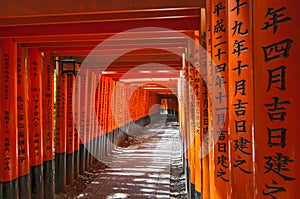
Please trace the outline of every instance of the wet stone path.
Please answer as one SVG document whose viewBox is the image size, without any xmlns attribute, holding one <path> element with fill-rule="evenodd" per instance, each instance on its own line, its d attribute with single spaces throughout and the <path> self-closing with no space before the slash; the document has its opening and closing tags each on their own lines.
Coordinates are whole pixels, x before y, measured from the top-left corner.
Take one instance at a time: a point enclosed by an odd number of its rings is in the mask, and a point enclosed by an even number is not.
<svg viewBox="0 0 300 199">
<path fill-rule="evenodd" d="M 119 147 L 115 147 L 111 154 L 107 155 L 102 162 L 109 167 L 99 174 L 77 198 L 90 198 L 109 199 L 134 198 L 138 199 L 149 198 L 177 198 L 172 196 L 170 186 L 172 177 L 170 173 L 172 165 L 170 164 L 175 161 L 177 165 L 181 163 L 181 142 L 177 122 L 166 122 L 166 116 L 153 122 L 131 136 L 135 137 L 134 142 L 126 148 Z"/>
</svg>

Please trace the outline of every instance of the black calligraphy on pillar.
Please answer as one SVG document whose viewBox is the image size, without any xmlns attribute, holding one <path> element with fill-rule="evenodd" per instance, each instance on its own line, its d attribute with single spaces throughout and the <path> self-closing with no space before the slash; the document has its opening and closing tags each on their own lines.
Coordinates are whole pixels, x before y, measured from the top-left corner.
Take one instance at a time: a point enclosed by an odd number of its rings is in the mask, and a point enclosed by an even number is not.
<svg viewBox="0 0 300 199">
<path fill-rule="evenodd" d="M 7 170 L 11 170 L 11 158 L 9 153 L 10 151 L 10 141 L 8 137 L 7 136 L 4 140 L 4 144 L 5 158 L 4 169 Z"/>
<path fill-rule="evenodd" d="M 240 41 L 236 40 L 235 40 L 234 45 L 233 44 L 234 49 L 232 53 L 232 54 L 236 55 L 235 54 L 239 55 L 237 56 L 240 57 L 241 52 L 246 51 L 249 49 L 246 47 L 244 47 L 244 43 L 247 41 L 243 40 Z"/>
<path fill-rule="evenodd" d="M 268 132 L 268 145 L 271 147 L 275 146 L 279 146 L 283 148 L 286 146 L 286 133 L 287 129 L 285 128 L 267 128 Z"/>
<path fill-rule="evenodd" d="M 218 3 L 218 4 L 214 6 L 214 12 L 213 13 L 217 15 L 218 18 L 220 14 L 220 12 L 221 10 L 225 10 L 225 6 L 221 3 L 223 2 Z"/>
<path fill-rule="evenodd" d="M 240 133 L 246 133 L 246 125 L 247 121 L 245 120 L 235 120 L 235 131 L 237 134 Z"/>
<path fill-rule="evenodd" d="M 225 182 L 229 182 L 230 181 L 223 176 L 225 175 L 226 177 L 226 171 L 224 171 L 221 167 L 217 172 L 217 177 L 220 178 Z"/>
<path fill-rule="evenodd" d="M 222 143 L 218 142 L 217 144 L 218 148 L 218 152 L 222 153 L 226 153 L 227 149 L 226 151 L 227 145 L 227 143 Z"/>
<path fill-rule="evenodd" d="M 272 97 L 273 101 L 272 103 L 264 104 L 265 107 L 267 107 L 269 112 L 268 113 L 269 117 L 272 122 L 275 121 L 285 121 L 286 111 L 285 112 L 285 107 L 282 106 L 286 105 L 291 104 L 291 102 L 287 100 L 285 101 L 280 101 L 279 97 Z"/>
<path fill-rule="evenodd" d="M 38 88 L 32 88 L 32 97 L 34 110 L 33 117 L 33 123 L 34 127 L 38 127 L 40 124 L 40 114 L 39 110 L 40 104 L 40 89 Z"/>
<path fill-rule="evenodd" d="M 265 166 L 265 174 L 271 172 L 275 173 L 276 174 L 282 178 L 283 180 L 288 181 L 295 180 L 295 178 L 287 176 L 288 175 L 283 174 L 283 172 L 289 171 L 289 167 L 288 169 L 289 164 L 294 162 L 295 161 L 289 158 L 291 157 L 287 156 L 286 156 L 279 152 L 277 152 L 273 157 L 271 156 L 264 156 L 265 161 L 266 159 Z"/>
<path fill-rule="evenodd" d="M 289 57 L 289 54 L 293 40 L 289 39 L 284 39 L 284 40 L 271 44 L 267 46 L 263 46 L 262 48 L 264 53 L 264 58 L 265 62 L 267 62 L 278 59 L 279 58 L 285 58 Z"/>
<path fill-rule="evenodd" d="M 223 155 L 217 157 L 218 161 L 218 165 L 220 165 L 224 168 L 228 168 L 228 157 L 227 157 Z"/>
<path fill-rule="evenodd" d="M 266 128 L 268 138 L 267 143 L 270 148 L 285 148 L 287 144 L 286 142 L 288 133 L 287 134 L 288 129 L 283 125 L 287 118 L 286 106 L 292 103 L 288 100 L 281 99 L 287 89 L 286 80 L 288 67 L 284 65 L 279 65 L 281 66 L 269 67 L 266 71 L 268 78 L 268 85 L 266 91 L 267 93 L 272 89 L 277 89 L 282 92 L 276 96 L 272 96 L 272 102 L 270 102 L 263 104 L 267 109 L 267 113 L 270 120 L 274 126 Z M 264 174 L 267 175 L 271 173 L 276 175 L 286 181 L 291 181 L 296 179 L 288 174 L 289 166 L 295 161 L 287 155 L 280 152 L 276 152 L 275 155 L 264 156 L 265 162 L 264 166 L 265 170 Z M 265 63 L 269 63 L 282 58 L 288 58 L 289 56 L 293 40 L 289 38 L 285 38 L 273 43 L 269 44 L 262 47 Z M 279 30 L 279 26 L 293 20 L 290 17 L 285 15 L 287 9 L 283 6 L 278 9 L 276 8 L 267 8 L 266 14 L 264 17 L 265 21 L 262 30 L 272 30 L 273 34 L 276 34 Z M 273 178 L 271 183 L 265 183 L 265 188 L 262 192 L 263 196 L 268 196 L 274 199 L 277 198 L 276 194 L 283 192 L 288 192 L 285 188 L 277 183 Z"/>
<path fill-rule="evenodd" d="M 226 70 L 227 64 L 225 63 L 221 63 L 223 64 L 219 64 L 215 66 L 215 70 L 216 74 L 218 72 L 225 72 Z"/>
<path fill-rule="evenodd" d="M 243 154 L 248 155 L 252 154 L 251 153 L 247 151 L 248 147 L 248 146 L 250 143 L 250 141 L 242 137 L 241 136 L 238 140 L 234 140 L 234 151 L 239 151 Z"/>
<path fill-rule="evenodd" d="M 217 124 L 220 125 L 224 125 L 225 123 L 225 114 L 223 111 L 222 113 L 218 113 L 217 118 Z"/>
<path fill-rule="evenodd" d="M 33 74 L 35 77 L 38 76 L 37 69 L 37 62 L 32 62 L 33 66 Z"/>
<path fill-rule="evenodd" d="M 26 160 L 25 143 L 25 116 L 23 111 L 25 111 L 24 106 L 25 101 L 23 96 L 22 95 L 18 95 L 17 98 L 18 122 L 18 144 L 19 164 L 21 164 Z M 19 57 L 17 60 L 17 84 L 22 84 L 23 81 L 21 64 L 21 60 Z"/>
<path fill-rule="evenodd" d="M 245 170 L 247 169 L 242 168 L 242 165 L 247 164 L 247 161 L 243 159 L 242 158 L 241 156 L 237 156 L 237 159 L 234 159 L 235 164 L 234 162 L 233 166 L 236 168 L 239 168 L 242 172 L 246 174 L 251 174 L 252 172 L 250 171 Z"/>
<path fill-rule="evenodd" d="M 222 32 L 225 32 L 226 31 L 224 23 L 224 21 L 225 20 L 221 19 L 216 21 L 216 25 L 214 27 L 214 34 Z"/>
<path fill-rule="evenodd" d="M 280 186 L 278 186 L 278 183 L 274 180 L 272 180 L 272 185 L 265 184 L 265 188 L 268 190 L 263 190 L 263 192 L 262 192 L 264 196 L 269 196 L 273 199 L 277 199 L 278 198 L 274 195 L 281 192 L 285 192 L 287 191 L 284 187 Z"/>
<path fill-rule="evenodd" d="M 241 3 L 240 0 L 236 0 L 236 5 L 232 10 L 231 8 L 231 12 L 232 12 L 236 11 L 237 17 L 240 13 L 240 10 L 242 6 L 246 6 L 248 4 L 245 2 Z"/>
<path fill-rule="evenodd" d="M 222 99 L 226 99 L 227 97 L 225 93 L 224 95 L 222 91 L 221 91 L 217 94 L 219 95 L 215 98 L 218 99 L 220 104 L 222 104 Z"/>
<path fill-rule="evenodd" d="M 237 93 L 239 93 L 243 96 L 247 95 L 246 94 L 246 90 L 245 92 L 246 86 L 246 80 L 242 80 L 244 79 L 237 81 L 235 81 L 235 94 L 234 94 L 236 97 Z"/>
<path fill-rule="evenodd" d="M 9 100 L 9 85 L 10 81 L 9 64 L 9 54 L 5 54 L 3 55 L 4 67 L 3 65 L 4 71 L 3 69 L 4 81 L 2 83 L 2 87 L 4 87 L 4 98 L 5 100 Z"/>
<path fill-rule="evenodd" d="M 224 78 L 224 76 L 221 76 L 217 75 L 216 80 L 215 86 L 219 86 L 217 87 L 221 89 L 222 85 L 227 84 L 225 83 L 228 83 L 223 80 Z"/>
<path fill-rule="evenodd" d="M 225 34 L 227 30 L 226 19 L 222 12 L 226 12 L 226 8 L 221 1 L 214 6 L 214 15 L 216 18 L 214 22 L 216 24 L 213 26 L 214 32 L 214 43 L 213 47 L 215 51 L 213 56 L 215 59 L 216 63 L 214 66 L 215 74 L 219 74 L 221 72 L 226 72 L 227 66 L 227 61 L 224 61 L 223 58 L 227 58 L 227 35 Z M 224 126 L 227 112 L 227 108 L 219 107 L 215 108 L 217 117 L 212 122 L 218 126 L 218 128 L 214 130 L 211 132 L 213 136 L 218 135 L 217 150 L 216 149 L 217 154 L 214 159 L 217 161 L 217 167 L 215 171 L 217 176 L 220 180 L 226 182 L 230 182 L 227 178 L 229 165 L 228 160 L 228 142 L 226 136 L 228 136 L 226 131 L 222 131 Z M 220 105 L 226 104 L 227 100 L 227 94 L 219 90 L 221 88 L 227 83 L 226 76 L 217 75 L 213 82 L 216 89 L 215 94 L 213 98 L 217 99 Z M 218 133 L 217 129 L 219 129 Z"/>
<path fill-rule="evenodd" d="M 226 136 L 226 135 L 228 132 L 223 130 L 221 127 L 218 132 L 217 130 L 218 138 L 218 140 L 223 141 L 225 140 Z"/>
<path fill-rule="evenodd" d="M 243 61 L 239 60 L 237 61 L 238 65 L 237 67 L 232 69 L 234 71 L 238 71 L 238 76 L 242 75 L 241 74 L 242 69 L 248 68 L 248 65 L 247 64 L 243 65 L 242 66 L 242 62 Z"/>
<path fill-rule="evenodd" d="M 282 12 L 286 10 L 286 8 L 284 7 L 282 7 L 276 10 L 273 8 L 268 8 L 268 10 L 265 16 L 265 18 L 267 18 L 270 20 L 266 22 L 265 23 L 264 21 L 265 25 L 262 29 L 262 30 L 266 30 L 273 27 L 273 31 L 274 35 L 276 33 L 278 29 L 278 25 L 281 23 L 286 22 L 291 20 L 291 18 L 289 17 L 285 17 L 285 16 Z"/>
<path fill-rule="evenodd" d="M 238 102 L 235 104 L 232 105 L 235 107 L 235 113 L 237 117 L 244 116 L 245 116 L 246 110 L 246 106 L 248 106 L 248 103 L 246 102 L 242 102 L 242 100 L 238 99 Z"/>
<path fill-rule="evenodd" d="M 275 84 L 279 84 L 279 86 L 275 87 L 282 91 L 285 91 L 286 89 L 286 82 L 285 84 L 286 78 L 286 67 L 284 66 L 280 66 L 278 67 L 270 70 L 266 70 L 268 71 L 269 78 L 267 91 L 269 91 L 270 90 L 272 85 Z"/>
<path fill-rule="evenodd" d="M 243 25 L 244 25 L 243 22 L 239 21 L 235 21 L 235 24 L 233 28 L 232 27 L 233 33 L 232 37 L 235 36 L 236 33 L 238 33 L 238 35 L 243 36 L 247 35 L 249 33 L 248 29 L 247 29 L 243 31 L 241 30 Z"/>
<path fill-rule="evenodd" d="M 222 48 L 218 48 L 218 53 L 214 56 L 217 57 L 220 62 L 221 56 L 222 55 L 226 54 L 226 52 L 221 50 L 223 49 Z M 215 45 L 214 44 L 214 48 L 215 48 L 222 45 L 226 45 L 226 41 L 221 41 Z M 223 36 L 220 36 L 215 39 L 218 40 L 219 40 L 223 38 Z"/>
</svg>

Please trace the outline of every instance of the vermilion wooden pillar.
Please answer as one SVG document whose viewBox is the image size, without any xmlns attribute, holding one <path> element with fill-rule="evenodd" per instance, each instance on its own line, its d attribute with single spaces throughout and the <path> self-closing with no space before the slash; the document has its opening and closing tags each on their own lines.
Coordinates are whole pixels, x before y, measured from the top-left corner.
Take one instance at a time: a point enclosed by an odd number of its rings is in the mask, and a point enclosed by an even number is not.
<svg viewBox="0 0 300 199">
<path fill-rule="evenodd" d="M 106 84 L 104 80 L 106 78 L 102 75 L 100 80 L 101 82 L 101 99 L 99 114 L 99 119 L 101 131 L 101 135 L 104 135 L 105 131 L 104 122 L 104 115 L 105 97 L 104 92 L 105 94 L 105 88 Z"/>
<path fill-rule="evenodd" d="M 43 165 L 44 173 L 44 195 L 45 199 L 50 199 L 54 197 L 54 188 L 53 175 L 54 167 L 53 163 L 54 157 L 53 151 L 54 145 L 54 68 L 54 64 L 51 60 L 50 54 L 45 53 L 44 56 L 42 78 L 43 111 L 43 151 L 44 155 L 43 159 L 44 161 Z"/>
<path fill-rule="evenodd" d="M 103 156 L 107 155 L 108 151 L 107 142 L 107 138 L 106 136 L 108 132 L 108 86 L 108 77 L 104 76 L 102 76 L 103 78 L 102 82 L 103 84 L 103 98 L 102 115 L 102 121 L 103 137 L 103 146 L 102 148 L 103 152 Z"/>
<path fill-rule="evenodd" d="M 211 27 L 212 21 L 211 0 L 206 0 L 206 50 L 207 54 L 206 55 L 207 73 L 206 77 L 207 95 L 207 128 L 207 139 L 203 141 L 205 145 L 207 142 L 207 147 L 204 147 L 204 149 L 207 148 L 207 164 L 203 163 L 203 166 L 208 165 L 207 176 L 210 177 L 206 180 L 209 182 L 208 186 L 204 187 L 205 190 L 203 192 L 203 198 L 207 198 L 206 199 L 210 198 L 211 189 L 213 188 L 215 178 L 214 177 L 214 171 L 213 167 L 214 163 L 214 156 L 213 152 L 212 147 L 213 142 L 211 138 L 211 133 L 213 132 L 212 123 L 212 114 L 211 99 L 213 91 L 212 86 L 212 63 L 211 59 L 212 47 L 211 42 L 212 34 Z M 203 162 L 205 162 L 205 159 L 203 159 Z M 203 134 L 204 136 L 204 131 Z"/>
<path fill-rule="evenodd" d="M 211 0 L 211 13 L 212 17 L 211 26 L 212 39 L 211 37 L 213 66 L 212 77 L 212 85 L 213 89 L 212 102 L 212 111 L 213 115 L 212 126 L 213 136 L 214 170 L 213 174 L 215 182 L 211 182 L 211 198 L 230 198 L 230 172 L 228 130 L 228 54 L 227 25 L 227 0 Z"/>
<path fill-rule="evenodd" d="M 1 136 L 0 143 L 0 166 L 1 164 L 0 173 L 0 193 L 3 197 L 8 198 L 19 198 L 18 185 L 19 168 L 18 167 L 18 136 L 17 109 L 17 69 L 16 65 L 17 57 L 17 45 L 13 43 L 12 39 L 5 39 L 1 41 L 1 70 L 0 89 L 1 93 L 0 102 L 0 111 L 1 119 L 0 132 Z"/>
<path fill-rule="evenodd" d="M 189 57 L 188 62 L 189 60 L 188 67 L 188 78 L 187 80 L 189 84 L 188 89 L 189 101 L 188 99 L 189 115 L 189 122 L 188 126 L 189 130 L 189 143 L 188 147 L 189 153 L 189 159 L 190 179 L 191 186 L 190 188 L 190 192 L 191 196 L 189 197 L 194 197 L 195 195 L 195 107 L 195 94 L 194 90 L 195 86 L 195 67 L 192 62 L 194 46 L 192 42 L 191 41 L 189 45 L 190 45 L 188 51 Z"/>
<path fill-rule="evenodd" d="M 91 147 L 91 137 L 92 133 L 91 128 L 91 104 L 92 82 L 92 72 L 90 71 L 86 71 L 85 76 L 86 74 L 86 89 L 85 96 L 86 94 L 86 99 L 85 104 L 86 102 L 85 117 L 85 123 L 86 121 L 85 130 L 85 154 L 86 158 L 85 165 L 87 171 L 90 166 L 91 162 L 91 153 L 90 155 Z"/>
<path fill-rule="evenodd" d="M 72 183 L 74 178 L 74 128 L 73 109 L 72 101 L 73 95 L 73 90 L 75 82 L 75 75 L 73 74 L 67 74 L 67 108 L 67 118 L 66 120 L 67 124 L 66 129 L 67 127 L 66 144 L 66 154 L 67 152 L 66 159 L 66 183 L 67 185 Z"/>
<path fill-rule="evenodd" d="M 80 158 L 79 163 L 80 161 L 79 170 L 80 174 L 83 174 L 86 169 L 86 163 L 87 159 L 86 156 L 87 150 L 85 146 L 87 140 L 86 137 L 86 125 L 87 125 L 86 121 L 86 117 L 87 97 L 86 93 L 87 91 L 87 86 L 88 70 L 86 69 L 81 69 L 79 74 L 78 74 L 80 77 L 80 81 L 77 82 L 80 84 L 80 90 L 78 93 L 80 96 L 80 108 L 79 106 L 80 112 L 79 110 L 80 116 Z"/>
<path fill-rule="evenodd" d="M 90 102 L 91 106 L 90 110 L 91 118 L 91 132 L 90 141 L 91 147 L 90 151 L 91 155 L 91 164 L 94 164 L 96 161 L 95 155 L 96 153 L 96 125 L 95 120 L 96 116 L 96 109 L 95 104 L 96 90 L 97 86 L 96 85 L 96 76 L 97 76 L 94 71 L 93 73 L 92 71 L 91 76 L 91 90 L 90 95 L 91 97 Z"/>
<path fill-rule="evenodd" d="M 31 176 L 32 198 L 44 198 L 44 191 L 43 168 L 43 141 L 42 104 L 42 74 L 41 53 L 37 50 L 39 49 L 31 48 L 28 51 L 28 68 L 29 84 L 28 88 L 29 94 L 29 129 L 30 133 L 29 137 L 30 149 Z"/>
<path fill-rule="evenodd" d="M 194 120 L 195 118 L 194 123 L 195 127 L 194 132 L 195 153 L 194 157 L 195 167 L 195 198 L 201 198 L 202 177 L 203 177 L 202 173 L 201 156 L 201 150 L 200 152 L 201 146 L 201 115 L 202 109 L 201 104 L 202 98 L 201 91 L 202 93 L 201 85 L 202 81 L 202 77 L 200 73 L 200 48 L 199 31 L 195 31 L 195 33 L 194 40 L 192 45 L 194 46 L 192 54 L 193 54 L 193 57 L 192 62 L 195 68 L 194 67 L 195 72 L 194 79 L 194 86 L 193 86 L 195 98 L 194 103 L 194 116 L 195 114 Z"/>
<path fill-rule="evenodd" d="M 300 98 L 298 84 L 300 70 L 299 65 L 299 50 L 300 46 L 299 33 L 299 5 L 292 1 L 282 1 L 278 0 L 268 1 L 264 0 L 262 1 L 254 1 L 253 11 L 254 25 L 253 29 L 254 33 L 254 60 L 255 112 L 255 157 L 256 173 L 255 177 L 256 187 L 255 197 L 260 198 L 295 198 L 299 197 L 300 193 L 299 185 L 300 177 L 299 169 L 300 163 L 299 153 L 300 149 L 299 141 L 300 137 L 299 116 L 299 104 Z"/>
<path fill-rule="evenodd" d="M 80 105 L 81 107 L 80 100 L 80 75 L 76 75 L 75 88 L 75 94 L 72 95 L 74 96 L 73 103 L 73 107 L 74 113 L 73 111 L 74 119 L 74 179 L 77 179 L 79 175 L 80 167 L 80 156 L 79 158 L 80 150 L 80 130 L 81 132 L 80 125 Z"/>
<path fill-rule="evenodd" d="M 100 158 L 103 158 L 105 153 L 104 147 L 104 137 L 103 135 L 105 134 L 104 121 L 104 109 L 105 103 L 104 98 L 105 98 L 104 94 L 105 90 L 105 85 L 104 76 L 102 75 L 99 81 L 101 82 L 100 85 L 101 85 L 100 94 L 99 114 L 99 122 L 100 128 L 99 132 L 100 140 L 100 149 L 99 153 Z"/>
<path fill-rule="evenodd" d="M 229 120 L 230 138 L 231 166 L 231 180 L 232 198 L 253 198 L 255 190 L 254 177 L 255 167 L 254 169 L 253 137 L 254 133 L 253 129 L 254 125 L 253 100 L 253 53 L 252 40 L 253 36 L 252 31 L 252 0 L 237 1 L 235 0 L 229 0 L 228 3 L 228 52 L 229 94 Z"/>
<path fill-rule="evenodd" d="M 96 135 L 95 142 L 95 150 L 96 150 L 95 154 L 96 156 L 94 157 L 98 159 L 96 160 L 100 160 L 100 153 L 101 147 L 100 149 L 101 141 L 101 128 L 100 123 L 101 99 L 101 75 L 99 74 L 97 74 L 95 80 L 96 86 L 95 103 L 95 119 L 96 119 L 95 123 L 96 129 L 95 128 Z"/>
<path fill-rule="evenodd" d="M 209 198 L 209 157 L 208 152 L 209 154 L 208 143 L 209 139 L 208 128 L 209 121 L 208 98 L 208 94 L 207 83 L 208 79 L 207 68 L 208 63 L 207 56 L 208 58 L 207 45 L 207 24 L 206 20 L 207 18 L 206 16 L 207 12 L 203 7 L 201 10 L 201 18 L 200 31 L 199 40 L 200 38 L 199 63 L 200 61 L 199 70 L 201 75 L 200 84 L 200 108 L 201 112 L 200 115 L 201 147 L 200 155 L 201 161 L 202 171 L 202 175 L 201 198 Z"/>
<path fill-rule="evenodd" d="M 189 114 L 190 109 L 189 106 L 189 82 L 188 80 L 189 76 L 188 72 L 189 70 L 189 66 L 185 56 L 184 58 L 183 56 L 183 83 L 184 109 L 185 110 L 184 115 L 185 120 L 184 127 L 184 131 L 183 129 L 185 140 L 185 144 L 184 142 L 185 148 L 184 147 L 185 153 L 185 164 L 187 184 L 187 190 L 189 194 L 191 189 L 190 178 L 190 150 L 190 139 Z M 186 56 L 186 52 L 184 55 Z"/>
<path fill-rule="evenodd" d="M 27 199 L 31 198 L 30 170 L 29 146 L 29 140 L 28 117 L 28 96 L 27 83 L 25 63 L 25 49 L 18 45 L 17 64 L 17 94 L 18 126 L 18 141 L 19 163 L 19 194 L 22 198 Z"/>
<path fill-rule="evenodd" d="M 55 146 L 55 192 L 58 193 L 63 192 L 66 186 L 66 136 L 67 128 L 66 124 L 67 114 L 67 77 L 66 75 L 58 74 L 56 79 L 57 81 L 56 86 L 56 123 Z"/>
</svg>

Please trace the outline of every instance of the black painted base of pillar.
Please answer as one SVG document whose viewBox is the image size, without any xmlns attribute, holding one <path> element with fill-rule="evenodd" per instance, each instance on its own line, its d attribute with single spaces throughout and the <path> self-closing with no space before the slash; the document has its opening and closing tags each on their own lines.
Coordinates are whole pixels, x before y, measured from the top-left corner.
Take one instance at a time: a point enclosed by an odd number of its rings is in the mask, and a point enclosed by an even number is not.
<svg viewBox="0 0 300 199">
<path fill-rule="evenodd" d="M 72 183 L 74 179 L 74 155 L 73 153 L 71 154 L 67 154 L 66 157 L 66 184 L 68 185 Z"/>
<path fill-rule="evenodd" d="M 20 176 L 19 179 L 19 194 L 20 198 L 25 199 L 31 199 L 31 181 L 30 174 L 26 174 L 28 175 Z"/>
<path fill-rule="evenodd" d="M 95 157 L 99 162 L 100 159 L 100 149 L 101 151 L 100 146 L 101 143 L 100 142 L 100 137 L 98 137 L 96 138 L 96 142 L 95 151 L 96 149 Z"/>
<path fill-rule="evenodd" d="M 19 191 L 18 193 L 19 187 L 19 183 L 18 179 L 7 182 L 0 182 L 0 193 L 1 198 L 6 199 L 18 199 L 19 197 Z"/>
<path fill-rule="evenodd" d="M 196 191 L 195 194 L 195 199 L 201 199 L 201 193 Z"/>
<path fill-rule="evenodd" d="M 74 152 L 74 179 L 77 179 L 79 175 L 79 150 L 75 151 Z"/>
<path fill-rule="evenodd" d="M 84 148 L 85 154 L 85 159 L 86 157 L 85 162 L 85 170 L 88 170 L 90 166 L 91 157 L 89 152 L 88 149 L 90 148 L 90 144 L 86 144 L 85 146 L 87 147 Z"/>
<path fill-rule="evenodd" d="M 86 156 L 85 149 L 86 151 L 84 144 L 80 144 L 79 157 L 79 173 L 82 174 L 83 174 L 86 169 L 85 164 L 86 160 Z"/>
<path fill-rule="evenodd" d="M 190 191 L 191 189 L 190 195 L 191 195 L 190 199 L 195 199 L 195 185 L 191 183 L 190 186 Z"/>
<path fill-rule="evenodd" d="M 55 156 L 55 193 L 60 193 L 64 191 L 66 186 L 66 153 L 56 153 Z"/>
<path fill-rule="evenodd" d="M 30 171 L 31 169 L 31 193 L 32 199 L 43 199 L 44 197 L 44 181 L 43 176 L 44 178 L 43 171 L 43 164 L 36 166 L 31 166 Z"/>
<path fill-rule="evenodd" d="M 44 175 L 44 198 L 47 199 L 53 199 L 54 197 L 54 182 L 53 173 L 54 167 L 53 162 L 54 164 L 53 160 L 51 160 L 43 163 Z"/>
<path fill-rule="evenodd" d="M 91 140 L 90 145 L 91 146 L 90 151 L 92 154 L 91 155 L 90 164 L 92 165 L 96 163 L 96 158 L 94 156 L 96 152 L 96 148 L 95 150 L 96 144 L 96 139 L 95 138 Z"/>
<path fill-rule="evenodd" d="M 190 191 L 191 193 L 190 188 L 190 176 L 188 164 L 188 160 L 186 158 L 186 165 L 185 163 L 186 167 L 185 169 L 186 171 L 186 186 L 188 195 L 190 195 Z"/>
</svg>

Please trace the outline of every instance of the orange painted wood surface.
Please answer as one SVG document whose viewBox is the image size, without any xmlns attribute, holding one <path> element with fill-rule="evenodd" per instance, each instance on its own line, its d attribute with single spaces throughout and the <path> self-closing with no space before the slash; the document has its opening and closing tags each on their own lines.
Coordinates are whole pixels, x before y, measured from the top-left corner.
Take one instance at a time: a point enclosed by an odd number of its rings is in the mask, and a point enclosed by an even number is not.
<svg viewBox="0 0 300 199">
<path fill-rule="evenodd" d="M 74 92 L 75 92 L 73 96 L 74 96 L 73 103 L 73 107 L 74 113 L 73 111 L 74 121 L 74 150 L 77 151 L 79 150 L 80 142 L 80 131 L 81 133 L 80 124 L 80 116 L 81 112 L 80 111 L 81 107 L 80 100 L 81 96 L 80 95 L 80 78 L 82 78 L 78 75 L 76 76 L 75 85 Z"/>
<path fill-rule="evenodd" d="M 29 144 L 29 140 L 28 117 L 28 95 L 26 74 L 25 61 L 25 49 L 20 46 L 18 46 L 17 63 L 17 93 L 18 127 L 18 144 L 19 166 L 19 176 L 23 176 L 29 174 L 30 170 Z"/>
<path fill-rule="evenodd" d="M 201 194 L 202 198 L 209 198 L 209 154 L 208 156 L 209 150 L 208 146 L 209 142 L 208 136 L 209 136 L 208 132 L 209 118 L 208 94 L 207 83 L 208 79 L 207 68 L 208 62 L 207 55 L 208 57 L 207 46 L 207 33 L 208 35 L 207 28 L 207 17 L 206 15 L 207 13 L 204 7 L 201 11 L 201 23 L 199 37 L 200 40 L 199 45 L 199 70 L 201 77 L 199 87 L 200 85 L 200 92 L 199 94 L 201 99 L 200 102 L 200 122 L 201 142 L 201 146 L 200 155 L 202 170 L 202 181 Z"/>
<path fill-rule="evenodd" d="M 5 39 L 1 41 L 1 75 L 0 84 L 1 88 L 0 107 L 1 122 L 0 129 L 1 136 L 0 143 L 0 166 L 1 164 L 0 173 L 0 182 L 6 182 L 14 180 L 18 178 L 18 139 L 17 135 L 18 131 L 17 118 L 17 71 L 16 63 L 17 47 L 16 43 L 13 43 L 12 39 Z"/>
<path fill-rule="evenodd" d="M 55 145 L 55 153 L 65 153 L 66 151 L 66 146 L 67 126 L 67 77 L 66 75 L 58 74 L 57 79 L 57 85 L 56 92 L 57 90 L 56 97 L 56 124 Z"/>
<path fill-rule="evenodd" d="M 227 27 L 228 29 L 227 20 L 227 4 L 225 0 L 211 0 L 211 30 L 212 38 L 211 36 L 212 54 L 212 89 L 213 87 L 212 96 L 212 121 L 214 162 L 214 182 L 211 182 L 211 198 L 230 198 L 230 185 L 229 152 L 228 127 L 228 50 Z M 222 189 L 218 188 L 222 186 Z"/>
<path fill-rule="evenodd" d="M 66 109 L 67 114 L 67 118 L 66 120 L 67 124 L 66 129 L 67 127 L 66 144 L 66 150 L 67 154 L 71 154 L 74 152 L 75 148 L 75 140 L 74 122 L 73 107 L 72 102 L 73 104 L 73 91 L 75 83 L 75 76 L 72 74 L 68 74 L 67 77 L 67 111 Z"/>
<path fill-rule="evenodd" d="M 256 173 L 255 177 L 257 198 L 296 198 L 300 195 L 299 182 L 299 149 L 299 123 L 298 116 L 300 108 L 299 104 L 300 96 L 298 92 L 299 58 L 298 50 L 300 46 L 299 33 L 299 5 L 292 1 L 285 1 L 275 0 L 271 2 L 267 1 L 258 2 L 254 1 L 253 13 L 254 19 L 254 75 L 255 97 L 255 159 Z"/>
<path fill-rule="evenodd" d="M 195 94 L 194 90 L 195 86 L 195 67 L 191 64 L 193 63 L 189 63 L 188 72 L 188 78 L 189 86 L 188 91 L 189 99 L 188 103 L 189 111 L 189 127 L 188 125 L 189 131 L 189 146 L 188 144 L 189 150 L 189 156 L 190 176 L 190 182 L 195 185 Z"/>
<path fill-rule="evenodd" d="M 253 45 L 252 41 L 253 37 L 252 16 L 252 0 L 246 0 L 242 2 L 234 0 L 230 0 L 228 3 L 228 54 L 229 92 L 228 98 L 229 100 L 229 114 L 230 144 L 231 180 L 232 198 L 253 198 L 255 187 L 254 177 L 255 173 L 254 162 L 254 150 L 253 146 L 254 129 L 254 105 L 253 101 L 254 97 L 253 92 Z"/>
<path fill-rule="evenodd" d="M 199 31 L 195 31 L 195 35 L 190 44 L 191 45 L 191 49 L 190 56 L 191 62 L 194 68 L 194 73 L 193 82 L 194 82 L 192 86 L 193 93 L 194 125 L 194 159 L 195 177 L 194 181 L 195 185 L 195 190 L 199 193 L 201 193 L 202 183 L 203 182 L 202 177 L 201 150 L 201 138 L 202 140 L 201 133 L 201 113 L 202 109 L 201 104 L 202 99 L 201 90 L 201 83 L 202 77 L 200 73 L 200 57 L 199 52 L 200 48 Z"/>
<path fill-rule="evenodd" d="M 80 87 L 80 89 L 78 94 L 80 95 L 80 105 L 79 109 L 80 117 L 80 125 L 79 123 L 80 131 L 80 144 L 85 144 L 87 143 L 86 134 L 86 124 L 87 126 L 86 118 L 87 110 L 86 112 L 87 102 L 87 88 L 88 84 L 87 82 L 88 74 L 88 70 L 84 69 L 81 69 L 79 74 L 80 78 L 78 81 L 78 83 Z"/>
<path fill-rule="evenodd" d="M 54 142 L 54 75 L 53 64 L 51 60 L 50 54 L 45 54 L 43 64 L 42 78 L 43 98 L 43 143 L 44 161 L 46 161 L 53 160 L 54 156 L 53 152 Z"/>
<path fill-rule="evenodd" d="M 29 95 L 29 107 L 28 105 L 29 111 L 29 125 L 30 133 L 29 137 L 30 149 L 30 162 L 31 166 L 37 166 L 43 163 L 43 128 L 42 117 L 43 119 L 42 110 L 42 74 L 41 53 L 37 50 L 39 49 L 31 48 L 28 51 L 28 71 L 29 83 L 28 87 Z"/>
<path fill-rule="evenodd" d="M 207 71 L 206 82 L 208 94 L 207 99 L 208 120 L 207 131 L 207 145 L 208 161 L 206 165 L 208 165 L 209 166 L 207 171 L 209 176 L 208 181 L 209 181 L 209 185 L 214 185 L 215 180 L 214 175 L 214 155 L 212 149 L 213 142 L 211 138 L 211 132 L 213 131 L 212 124 L 212 95 L 213 91 L 212 86 L 212 71 L 213 71 L 211 58 L 212 54 L 212 27 L 211 29 L 212 23 L 212 22 L 211 0 L 206 0 L 206 50 L 207 54 L 206 55 Z M 211 192 L 213 192 L 212 188 L 214 187 L 210 186 L 207 186 L 209 187 L 206 187 L 207 191 L 205 195 L 205 191 L 203 197 L 206 198 L 210 198 Z"/>
</svg>

